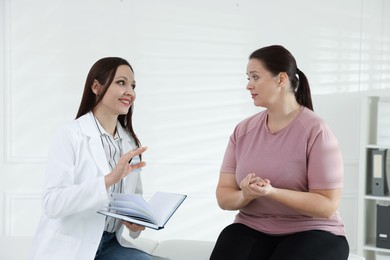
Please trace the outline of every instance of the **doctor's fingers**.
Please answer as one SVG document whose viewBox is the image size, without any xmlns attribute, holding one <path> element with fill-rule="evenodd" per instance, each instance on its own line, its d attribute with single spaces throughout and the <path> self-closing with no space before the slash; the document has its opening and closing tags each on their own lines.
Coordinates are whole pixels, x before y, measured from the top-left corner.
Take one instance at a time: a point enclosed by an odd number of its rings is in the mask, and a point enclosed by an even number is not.
<svg viewBox="0 0 390 260">
<path fill-rule="evenodd" d="M 126 153 L 121 157 L 123 157 L 129 162 L 130 162 L 132 158 L 141 154 L 147 150 L 147 148 L 145 145 L 144 147 L 140 147 L 130 151 Z"/>
<path fill-rule="evenodd" d="M 130 165 L 129 163 L 128 167 L 130 167 L 130 169 L 127 174 L 128 174 L 132 171 L 143 167 L 146 166 L 146 162 L 145 161 L 141 161 L 141 162 L 134 164 Z"/>
<path fill-rule="evenodd" d="M 134 232 L 141 231 L 145 230 L 145 228 L 146 227 L 142 226 L 132 223 L 123 221 L 123 224 L 129 229 Z"/>
</svg>

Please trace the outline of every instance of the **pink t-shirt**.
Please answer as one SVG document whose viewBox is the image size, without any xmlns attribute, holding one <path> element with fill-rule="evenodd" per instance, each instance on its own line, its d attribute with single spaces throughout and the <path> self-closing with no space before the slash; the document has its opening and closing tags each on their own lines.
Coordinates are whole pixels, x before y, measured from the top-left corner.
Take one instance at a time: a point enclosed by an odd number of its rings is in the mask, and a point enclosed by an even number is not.
<svg viewBox="0 0 390 260">
<path fill-rule="evenodd" d="M 343 163 L 337 140 L 325 122 L 309 109 L 302 107 L 301 111 L 289 125 L 277 132 L 271 134 L 266 125 L 267 112 L 263 111 L 240 122 L 236 127 L 227 147 L 221 168 L 221 172 L 235 174 L 238 185 L 248 173 L 253 173 L 262 178 L 270 179 L 271 185 L 275 187 L 299 191 L 307 191 L 311 189 L 330 189 L 343 188 Z M 295 210 L 265 197 L 257 198 L 240 210 L 236 217 L 235 222 L 244 224 L 256 230 L 271 234 L 286 234 L 308 230 L 324 230 L 339 235 L 345 235 L 344 225 L 337 212 L 329 219 L 306 216 Z"/>
</svg>

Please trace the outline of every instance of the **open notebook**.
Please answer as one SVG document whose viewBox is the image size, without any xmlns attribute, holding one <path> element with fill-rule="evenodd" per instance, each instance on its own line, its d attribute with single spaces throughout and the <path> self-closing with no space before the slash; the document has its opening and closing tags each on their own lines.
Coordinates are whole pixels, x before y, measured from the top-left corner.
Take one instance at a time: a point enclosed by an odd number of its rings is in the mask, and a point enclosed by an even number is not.
<svg viewBox="0 0 390 260">
<path fill-rule="evenodd" d="M 140 225 L 157 230 L 162 229 L 186 198 L 188 196 L 182 194 L 163 192 L 156 192 L 147 203 L 140 194 L 133 194 L 113 193 L 113 199 L 105 209 L 98 210 L 98 213 Z"/>
</svg>

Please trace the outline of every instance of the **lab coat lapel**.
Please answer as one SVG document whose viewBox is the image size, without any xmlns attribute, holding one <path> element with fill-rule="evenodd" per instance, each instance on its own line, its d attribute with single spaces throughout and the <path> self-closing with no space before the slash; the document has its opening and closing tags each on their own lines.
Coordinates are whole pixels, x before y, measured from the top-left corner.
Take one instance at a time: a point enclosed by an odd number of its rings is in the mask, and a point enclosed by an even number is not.
<svg viewBox="0 0 390 260">
<path fill-rule="evenodd" d="M 81 117 L 80 118 L 80 126 L 85 135 L 88 137 L 88 143 L 91 156 L 94 160 L 100 171 L 98 175 L 105 175 L 110 172 L 109 167 L 105 153 L 103 148 L 102 143 L 98 129 L 94 120 L 94 117 L 91 111 L 89 113 Z"/>
<path fill-rule="evenodd" d="M 99 169 L 101 174 L 105 175 L 109 173 L 110 172 L 109 167 L 105 153 L 102 144 L 100 136 L 94 136 L 90 138 L 89 143 L 91 155 Z"/>
</svg>

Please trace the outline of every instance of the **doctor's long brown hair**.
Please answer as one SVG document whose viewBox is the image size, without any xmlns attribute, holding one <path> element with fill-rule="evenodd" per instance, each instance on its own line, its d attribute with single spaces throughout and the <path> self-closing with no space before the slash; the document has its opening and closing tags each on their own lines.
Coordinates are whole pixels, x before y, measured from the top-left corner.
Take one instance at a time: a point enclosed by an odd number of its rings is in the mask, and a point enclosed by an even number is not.
<svg viewBox="0 0 390 260">
<path fill-rule="evenodd" d="M 107 57 L 99 60 L 92 66 L 89 72 L 85 83 L 84 90 L 82 98 L 77 115 L 76 114 L 76 119 L 86 114 L 94 109 L 97 104 L 101 101 L 114 78 L 117 68 L 121 65 L 125 65 L 129 66 L 132 72 L 134 73 L 133 69 L 129 63 L 129 62 L 122 58 L 116 57 Z M 135 133 L 133 128 L 132 121 L 132 116 L 134 107 L 133 103 L 126 115 L 119 115 L 118 120 L 123 127 L 128 130 L 131 135 L 134 139 L 137 145 L 140 147 L 140 142 Z M 93 92 L 91 87 L 93 84 L 95 79 L 103 86 L 101 95 L 96 96 Z"/>
</svg>

